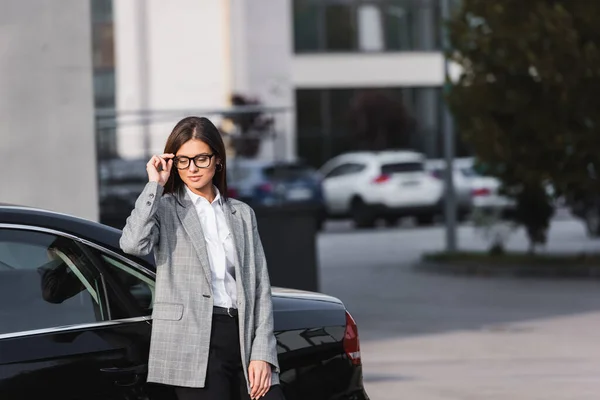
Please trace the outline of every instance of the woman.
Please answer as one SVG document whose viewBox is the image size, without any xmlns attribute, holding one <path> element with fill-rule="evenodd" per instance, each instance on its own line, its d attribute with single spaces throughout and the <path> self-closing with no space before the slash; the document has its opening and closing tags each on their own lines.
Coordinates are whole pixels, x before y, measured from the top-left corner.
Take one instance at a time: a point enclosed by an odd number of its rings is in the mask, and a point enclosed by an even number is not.
<svg viewBox="0 0 600 400">
<path fill-rule="evenodd" d="M 189 117 L 182 120 L 175 126 L 166 143 L 164 154 L 153 156 L 147 164 L 148 183 L 139 197 L 123 231 L 120 244 L 124 252 L 135 255 L 144 255 L 154 251 L 157 269 L 156 280 L 156 296 L 152 313 L 153 325 L 150 348 L 148 381 L 175 386 L 178 399 L 245 399 L 250 398 L 283 399 L 278 376 L 279 370 L 273 326 L 271 291 L 266 262 L 253 210 L 242 202 L 227 198 L 226 159 L 224 144 L 217 128 L 207 118 Z"/>
</svg>

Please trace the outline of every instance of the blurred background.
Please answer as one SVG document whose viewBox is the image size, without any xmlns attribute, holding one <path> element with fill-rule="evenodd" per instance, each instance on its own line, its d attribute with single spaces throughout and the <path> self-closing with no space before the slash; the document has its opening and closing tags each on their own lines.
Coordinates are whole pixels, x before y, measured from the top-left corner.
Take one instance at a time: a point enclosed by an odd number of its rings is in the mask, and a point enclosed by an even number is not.
<svg viewBox="0 0 600 400">
<path fill-rule="evenodd" d="M 251 204 L 257 212 L 272 278 L 275 285 L 323 292 L 339 297 L 353 313 L 361 332 L 366 390 L 373 399 L 535 399 L 597 399 L 600 347 L 594 337 L 599 324 L 600 228 L 600 188 L 597 178 L 600 156 L 600 24 L 600 2 L 583 0 L 119 0 L 0 0 L 0 156 L 5 164 L 0 202 L 46 208 L 122 227 L 147 179 L 145 164 L 152 154 L 159 154 L 175 122 L 188 115 L 206 116 L 220 128 L 227 147 L 230 196 Z"/>
</svg>

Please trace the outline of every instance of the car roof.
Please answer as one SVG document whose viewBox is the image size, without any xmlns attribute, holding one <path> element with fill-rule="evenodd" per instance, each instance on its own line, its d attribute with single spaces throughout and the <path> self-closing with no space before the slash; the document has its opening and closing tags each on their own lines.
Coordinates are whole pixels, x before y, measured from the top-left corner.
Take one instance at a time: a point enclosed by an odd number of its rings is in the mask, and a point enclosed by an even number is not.
<svg viewBox="0 0 600 400">
<path fill-rule="evenodd" d="M 423 154 L 415 151 L 407 150 L 386 150 L 384 151 L 360 151 L 344 153 L 335 158 L 339 160 L 351 160 L 367 162 L 370 161 L 374 161 L 382 163 L 399 162 L 417 162 L 424 161 L 425 158 Z"/>
<path fill-rule="evenodd" d="M 274 161 L 272 160 L 256 159 L 233 159 L 228 161 L 228 167 L 236 167 L 238 166 L 246 168 L 249 167 L 256 167 L 254 168 L 277 166 L 308 166 L 304 161 L 298 160 L 286 161 L 282 160 L 278 160 Z"/>
<path fill-rule="evenodd" d="M 27 206 L 0 204 L 0 224 L 23 225 L 60 231 L 97 244 L 107 248 L 127 258 L 132 258 L 120 249 L 119 242 L 122 231 L 96 222 L 57 212 Z M 154 261 L 151 256 L 141 257 L 146 262 L 148 267 L 154 268 Z"/>
<path fill-rule="evenodd" d="M 454 168 L 469 168 L 473 167 L 474 163 L 474 159 L 469 157 L 464 157 L 460 158 L 454 158 L 453 163 Z M 445 168 L 446 163 L 446 159 L 430 159 L 426 161 L 427 166 L 431 168 Z"/>
<path fill-rule="evenodd" d="M 99 223 L 62 213 L 37 208 L 29 206 L 14 205 L 0 202 L 0 225 L 5 224 L 37 227 L 62 232 L 95 243 L 137 263 L 140 259 L 146 262 L 145 267 L 156 272 L 154 257 L 150 255 L 139 257 L 132 257 L 121 250 L 119 244 L 122 231 Z M 337 298 L 320 293 L 273 286 L 273 297 L 291 297 L 297 300 L 305 300 L 322 301 L 343 306 L 342 302 Z"/>
</svg>

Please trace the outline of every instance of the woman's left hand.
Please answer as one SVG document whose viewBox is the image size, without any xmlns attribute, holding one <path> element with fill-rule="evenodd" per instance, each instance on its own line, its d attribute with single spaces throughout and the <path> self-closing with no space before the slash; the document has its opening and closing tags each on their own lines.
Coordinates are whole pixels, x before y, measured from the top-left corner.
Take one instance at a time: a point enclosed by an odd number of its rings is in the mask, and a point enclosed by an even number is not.
<svg viewBox="0 0 600 400">
<path fill-rule="evenodd" d="M 251 390 L 250 395 L 251 399 L 257 399 L 265 395 L 271 387 L 271 377 L 272 373 L 270 364 L 264 361 L 254 360 L 250 362 L 248 371 Z"/>
</svg>

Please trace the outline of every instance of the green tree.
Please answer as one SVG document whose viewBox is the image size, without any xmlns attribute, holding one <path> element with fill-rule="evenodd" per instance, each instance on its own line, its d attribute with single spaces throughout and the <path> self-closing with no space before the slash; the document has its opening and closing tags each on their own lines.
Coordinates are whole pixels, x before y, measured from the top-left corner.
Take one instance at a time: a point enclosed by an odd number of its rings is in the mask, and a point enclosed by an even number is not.
<svg viewBox="0 0 600 400">
<path fill-rule="evenodd" d="M 578 0 L 464 0 L 448 23 L 450 44 L 449 58 L 463 68 L 460 78 L 450 89 L 447 99 L 460 131 L 482 162 L 493 167 L 491 172 L 502 180 L 505 191 L 517 199 L 516 220 L 526 226 L 532 246 L 545 242 L 552 210 L 545 187 L 551 183 L 559 195 L 574 190 L 589 190 L 592 186 L 588 172 L 590 165 L 599 171 L 600 151 L 600 25 L 596 20 L 600 12 L 600 1 Z"/>
</svg>

